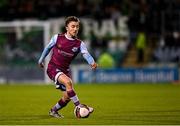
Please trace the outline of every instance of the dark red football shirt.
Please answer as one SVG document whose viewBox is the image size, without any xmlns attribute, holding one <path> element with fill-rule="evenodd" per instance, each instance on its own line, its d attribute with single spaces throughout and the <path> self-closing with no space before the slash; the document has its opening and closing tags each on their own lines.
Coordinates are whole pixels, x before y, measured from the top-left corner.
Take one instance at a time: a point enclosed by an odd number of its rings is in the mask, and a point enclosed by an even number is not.
<svg viewBox="0 0 180 126">
<path fill-rule="evenodd" d="M 80 51 L 81 40 L 77 39 L 71 40 L 66 38 L 65 35 L 66 34 L 59 34 L 57 38 L 57 40 L 55 46 L 54 45 L 52 55 L 50 60 L 49 65 L 55 65 L 63 72 L 67 71 L 69 68 L 70 64 L 72 61 L 77 55 Z"/>
</svg>

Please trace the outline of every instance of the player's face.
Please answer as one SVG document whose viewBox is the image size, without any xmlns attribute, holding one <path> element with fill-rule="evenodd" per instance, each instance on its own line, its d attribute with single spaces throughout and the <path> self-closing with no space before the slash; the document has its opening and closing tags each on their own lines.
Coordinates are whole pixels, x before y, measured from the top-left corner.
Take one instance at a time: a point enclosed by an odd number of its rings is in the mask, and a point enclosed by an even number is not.
<svg viewBox="0 0 180 126">
<path fill-rule="evenodd" d="M 69 23 L 66 28 L 67 32 L 67 35 L 70 37 L 76 37 L 78 33 L 79 29 L 79 22 L 77 22 L 73 21 Z"/>
</svg>

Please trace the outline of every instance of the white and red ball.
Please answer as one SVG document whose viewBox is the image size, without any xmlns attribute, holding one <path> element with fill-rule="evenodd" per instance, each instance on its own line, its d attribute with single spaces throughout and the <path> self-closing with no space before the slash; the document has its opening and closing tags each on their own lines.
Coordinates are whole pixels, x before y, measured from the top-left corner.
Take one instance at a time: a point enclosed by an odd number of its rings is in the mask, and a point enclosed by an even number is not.
<svg viewBox="0 0 180 126">
<path fill-rule="evenodd" d="M 86 105 L 82 104 L 77 106 L 76 106 L 74 110 L 74 113 L 77 118 L 87 118 L 89 115 L 90 114 L 89 109 Z"/>
</svg>

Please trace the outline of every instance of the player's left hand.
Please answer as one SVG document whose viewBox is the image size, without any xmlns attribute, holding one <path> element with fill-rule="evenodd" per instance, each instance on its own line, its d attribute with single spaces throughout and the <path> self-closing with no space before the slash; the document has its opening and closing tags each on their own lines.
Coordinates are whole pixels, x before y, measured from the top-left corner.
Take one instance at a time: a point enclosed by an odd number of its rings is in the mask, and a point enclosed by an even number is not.
<svg viewBox="0 0 180 126">
<path fill-rule="evenodd" d="M 96 69 L 98 66 L 98 64 L 96 62 L 92 64 L 91 67 L 92 69 Z"/>
</svg>

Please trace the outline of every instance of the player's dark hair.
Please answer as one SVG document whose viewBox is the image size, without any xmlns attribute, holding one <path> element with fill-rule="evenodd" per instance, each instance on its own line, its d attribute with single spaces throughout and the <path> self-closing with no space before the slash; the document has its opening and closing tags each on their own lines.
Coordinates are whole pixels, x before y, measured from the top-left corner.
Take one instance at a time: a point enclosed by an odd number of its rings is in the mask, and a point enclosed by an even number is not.
<svg viewBox="0 0 180 126">
<path fill-rule="evenodd" d="M 66 18 L 65 21 L 65 26 L 67 26 L 70 22 L 74 21 L 77 22 L 81 23 L 80 22 L 79 18 L 78 18 L 74 16 L 70 16 Z"/>
</svg>

